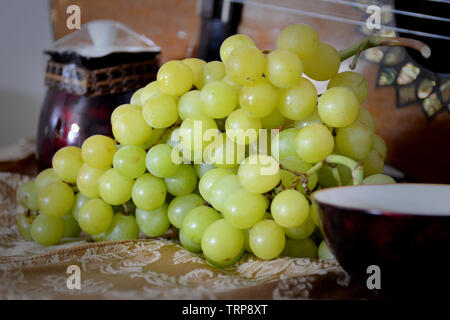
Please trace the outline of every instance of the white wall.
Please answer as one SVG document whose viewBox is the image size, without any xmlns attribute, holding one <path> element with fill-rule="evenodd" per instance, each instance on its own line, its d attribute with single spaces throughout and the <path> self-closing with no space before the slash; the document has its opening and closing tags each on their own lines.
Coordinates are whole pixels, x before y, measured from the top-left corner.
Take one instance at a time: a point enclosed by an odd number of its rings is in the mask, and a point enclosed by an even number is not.
<svg viewBox="0 0 450 320">
<path fill-rule="evenodd" d="M 0 146 L 10 144 L 23 136 L 34 136 L 36 132 L 39 113 L 45 94 L 44 79 L 46 60 L 43 54 L 43 50 L 51 45 L 52 37 L 49 14 L 49 4 L 47 0 L 0 0 Z"/>
</svg>

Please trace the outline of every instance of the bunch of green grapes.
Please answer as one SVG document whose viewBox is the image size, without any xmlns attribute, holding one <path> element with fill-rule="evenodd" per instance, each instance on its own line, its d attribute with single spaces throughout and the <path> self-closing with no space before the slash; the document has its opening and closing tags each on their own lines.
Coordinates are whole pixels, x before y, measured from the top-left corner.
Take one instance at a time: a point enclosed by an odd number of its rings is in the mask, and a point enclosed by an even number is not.
<svg viewBox="0 0 450 320">
<path fill-rule="evenodd" d="M 80 148 L 73 146 L 61 148 L 53 157 L 52 168 L 42 171 L 35 180 L 24 183 L 17 191 L 18 201 L 28 210 L 17 219 L 17 227 L 23 238 L 33 240 L 43 245 L 53 245 L 68 237 L 77 237 L 82 230 L 96 241 L 136 239 L 140 236 L 157 237 L 164 235 L 171 227 L 178 230 L 179 241 L 188 251 L 202 253 L 209 262 L 220 267 L 232 266 L 247 250 L 262 259 L 272 259 L 282 255 L 297 257 L 328 258 L 333 257 L 322 239 L 317 207 L 310 199 L 311 192 L 319 188 L 356 183 L 395 183 L 394 179 L 381 174 L 388 149 L 382 138 L 375 133 L 375 121 L 369 112 L 360 106 L 369 92 L 367 82 L 360 74 L 349 71 L 338 73 L 341 60 L 337 51 L 331 46 L 321 42 L 316 31 L 306 25 L 296 24 L 284 28 L 278 38 L 278 49 L 269 53 L 260 50 L 250 37 L 240 34 L 227 38 L 220 47 L 221 61 L 206 62 L 195 58 L 165 62 L 159 69 L 156 80 L 135 92 L 129 104 L 118 106 L 111 115 L 113 138 L 96 134 L 85 140 Z M 328 81 L 328 88 L 320 97 L 311 80 Z M 354 170 L 364 170 L 356 182 Z"/>
</svg>

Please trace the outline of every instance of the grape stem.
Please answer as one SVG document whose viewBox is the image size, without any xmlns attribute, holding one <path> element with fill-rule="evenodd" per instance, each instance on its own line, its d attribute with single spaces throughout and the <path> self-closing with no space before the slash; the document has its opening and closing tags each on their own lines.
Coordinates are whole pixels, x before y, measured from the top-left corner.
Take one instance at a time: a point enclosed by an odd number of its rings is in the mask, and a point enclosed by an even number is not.
<svg viewBox="0 0 450 320">
<path fill-rule="evenodd" d="M 353 60 L 349 67 L 353 70 L 355 68 L 359 57 L 362 51 L 371 48 L 381 46 L 395 46 L 408 47 L 420 51 L 424 58 L 429 58 L 431 54 L 431 50 L 429 46 L 422 42 L 418 40 L 406 38 L 388 37 L 374 36 L 370 36 L 358 43 L 343 50 L 339 51 L 339 55 L 342 62 L 343 61 L 353 56 L 354 56 Z"/>
<path fill-rule="evenodd" d="M 342 183 L 339 172 L 337 167 L 334 166 L 330 168 L 333 176 L 336 181 L 338 185 L 338 186 L 342 186 Z"/>
<path fill-rule="evenodd" d="M 353 185 L 360 185 L 362 182 L 364 175 L 363 168 L 360 163 L 357 162 L 347 157 L 339 155 L 336 155 L 332 154 L 323 160 L 322 162 L 325 163 L 340 164 L 348 167 L 351 171 L 353 183 Z"/>
</svg>

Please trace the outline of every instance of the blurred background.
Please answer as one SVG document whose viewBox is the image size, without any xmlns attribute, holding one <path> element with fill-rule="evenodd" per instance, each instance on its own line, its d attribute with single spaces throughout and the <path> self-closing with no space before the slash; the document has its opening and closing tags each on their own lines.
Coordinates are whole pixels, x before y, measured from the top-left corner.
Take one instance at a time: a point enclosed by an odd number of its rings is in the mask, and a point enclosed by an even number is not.
<svg viewBox="0 0 450 320">
<path fill-rule="evenodd" d="M 138 33 L 146 35 L 161 48 L 160 63 L 173 59 L 182 59 L 188 57 L 199 57 L 209 61 L 218 59 L 218 49 L 224 38 L 237 32 L 249 35 L 261 49 L 275 49 L 277 34 L 286 26 L 293 23 L 307 23 L 317 30 L 322 41 L 331 44 L 339 51 L 371 35 L 402 36 L 420 39 L 432 47 L 432 57 L 426 61 L 410 50 L 389 48 L 376 48 L 366 51 L 361 57 L 356 69 L 369 81 L 369 95 L 363 106 L 373 114 L 377 123 L 377 133 L 386 140 L 388 147 L 387 163 L 397 168 L 418 181 L 450 183 L 450 73 L 448 59 L 450 0 L 415 0 L 405 1 L 383 0 L 310 0 L 231 0 L 32 0 L 0 0 L 0 37 L 2 45 L 0 52 L 0 146 L 13 144 L 21 137 L 36 136 L 39 114 L 46 92 L 44 83 L 47 58 L 43 51 L 51 47 L 53 42 L 72 32 L 67 26 L 67 6 L 78 5 L 81 11 L 81 24 L 98 19 L 110 19 L 122 22 Z M 381 10 L 381 29 L 368 29 L 366 23 L 370 15 L 367 11 L 368 5 L 377 5 Z M 316 83 L 319 92 L 324 90 L 326 83 Z M 348 70 L 349 60 L 341 65 L 341 71 Z"/>
</svg>

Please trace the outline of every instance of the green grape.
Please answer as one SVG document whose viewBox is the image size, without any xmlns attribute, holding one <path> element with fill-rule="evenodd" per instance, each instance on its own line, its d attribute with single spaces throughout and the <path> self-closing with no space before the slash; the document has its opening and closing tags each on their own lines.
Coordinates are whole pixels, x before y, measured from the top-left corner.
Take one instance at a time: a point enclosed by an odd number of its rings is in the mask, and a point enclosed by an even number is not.
<svg viewBox="0 0 450 320">
<path fill-rule="evenodd" d="M 334 255 L 331 252 L 325 242 L 325 241 L 322 240 L 318 248 L 318 257 L 319 259 L 330 260 L 335 259 Z"/>
<path fill-rule="evenodd" d="M 204 115 L 200 99 L 200 90 L 192 90 L 184 94 L 180 99 L 178 103 L 178 112 L 180 117 L 183 121 L 192 116 L 199 115 L 197 114 Z"/>
<path fill-rule="evenodd" d="M 225 219 L 234 227 L 240 229 L 249 229 L 264 218 L 266 213 L 267 203 L 263 195 L 252 193 L 244 189 L 236 189 L 231 191 L 222 204 L 224 206 L 222 211 Z M 226 177 L 221 179 L 222 180 L 230 177 Z M 221 181 L 219 180 L 215 185 Z"/>
<path fill-rule="evenodd" d="M 311 235 L 312 235 L 314 231 L 316 226 L 311 216 L 308 216 L 303 223 L 297 226 L 288 228 L 284 228 L 284 231 L 287 237 L 297 240 L 302 240 L 307 238 Z"/>
<path fill-rule="evenodd" d="M 205 149 L 203 155 L 204 159 L 206 163 L 211 163 L 218 167 L 227 168 L 232 168 L 238 165 L 245 157 L 245 146 L 236 144 L 230 139 L 229 139 L 224 132 L 209 145 Z"/>
<path fill-rule="evenodd" d="M 179 167 L 180 166 L 172 162 L 172 147 L 167 144 L 159 144 L 152 147 L 148 152 L 145 158 L 145 164 L 149 172 L 155 176 L 161 178 L 166 178 L 171 177 L 175 175 Z"/>
<path fill-rule="evenodd" d="M 180 138 L 183 145 L 186 149 L 195 151 L 195 152 L 203 150 L 212 138 L 219 133 L 218 131 L 216 122 L 212 119 L 206 116 L 202 115 L 195 115 L 190 117 L 183 121 L 180 127 Z"/>
<path fill-rule="evenodd" d="M 287 237 L 285 247 L 281 255 L 285 256 L 301 258 L 318 258 L 318 249 L 314 241 L 308 238 L 301 240 L 296 240 L 288 238 Z"/>
<path fill-rule="evenodd" d="M 250 231 L 249 239 L 249 243 L 251 250 L 257 257 L 262 259 L 269 260 L 274 258 L 280 255 L 283 250 L 286 241 L 284 232 L 281 226 L 278 225 L 275 221 L 266 219 L 261 221 L 254 225 Z"/>
<path fill-rule="evenodd" d="M 143 118 L 148 125 L 154 128 L 165 128 L 169 127 L 175 123 L 178 119 L 178 109 L 177 104 L 172 97 L 166 94 L 161 94 L 161 95 L 147 100 L 142 109 L 142 114 Z"/>
<path fill-rule="evenodd" d="M 163 143 L 167 144 L 174 148 L 176 146 L 180 143 L 180 127 L 173 127 L 167 131 L 163 137 L 162 142 Z"/>
<path fill-rule="evenodd" d="M 191 252 L 198 253 L 202 251 L 201 244 L 197 243 L 194 242 L 187 237 L 185 235 L 183 229 L 180 229 L 179 232 L 179 239 L 182 246 L 186 249 Z"/>
<path fill-rule="evenodd" d="M 204 232 L 201 242 L 201 247 L 206 258 L 213 264 L 220 267 L 225 267 L 234 264 L 241 256 L 244 250 L 244 231 L 232 227 L 224 218 L 211 223 Z"/>
<path fill-rule="evenodd" d="M 80 234 L 81 230 L 77 222 L 71 213 L 65 214 L 62 218 L 64 222 L 64 233 L 63 238 L 65 238 L 70 237 L 68 238 L 76 237 Z"/>
<path fill-rule="evenodd" d="M 39 192 L 38 204 L 40 212 L 45 214 L 49 216 L 61 217 L 67 213 L 71 209 L 74 199 L 74 194 L 72 188 L 68 185 L 62 182 L 56 182 L 49 185 Z"/>
<path fill-rule="evenodd" d="M 319 48 L 320 41 L 317 32 L 312 28 L 307 25 L 303 24 L 293 24 L 284 28 L 280 33 L 277 40 L 278 48 L 282 50 L 288 50 L 293 52 L 297 54 L 301 59 L 305 59 L 314 56 Z"/>
<path fill-rule="evenodd" d="M 58 150 L 54 155 L 52 159 L 52 166 L 56 175 L 63 181 L 69 183 L 75 183 L 77 178 L 78 171 L 83 164 L 83 160 L 81 156 L 81 149 L 77 147 L 73 146 L 67 146 Z"/>
<path fill-rule="evenodd" d="M 320 209 L 320 208 L 318 204 L 313 200 L 311 204 L 310 211 L 310 216 L 314 223 L 317 227 L 321 227 L 320 214 L 319 215 Z"/>
<path fill-rule="evenodd" d="M 152 134 L 152 128 L 148 125 L 144 119 L 142 110 L 132 105 L 122 105 L 114 110 L 111 120 L 112 131 L 116 140 L 123 145 L 140 145 L 149 140 Z"/>
<path fill-rule="evenodd" d="M 201 179 L 205 173 L 206 174 L 209 171 L 215 168 L 216 168 L 213 164 L 205 163 L 202 163 L 198 164 L 194 164 L 193 166 L 194 170 L 197 175 L 198 178 Z"/>
<path fill-rule="evenodd" d="M 252 253 L 249 242 L 250 230 L 252 229 L 246 229 L 248 230 L 243 230 L 244 234 L 244 249 L 248 252 Z"/>
<path fill-rule="evenodd" d="M 376 123 L 373 117 L 369 111 L 367 109 L 360 107 L 359 110 L 358 117 L 357 115 L 356 121 L 358 121 L 363 124 L 367 127 L 373 132 L 375 132 L 376 127 Z"/>
<path fill-rule="evenodd" d="M 220 80 L 224 79 L 225 73 L 225 67 L 223 63 L 219 61 L 212 61 L 205 64 L 200 71 L 198 82 L 196 85 L 197 88 L 201 89 L 207 84 L 213 81 Z"/>
<path fill-rule="evenodd" d="M 309 116 L 303 119 L 295 121 L 295 127 L 299 129 L 300 129 L 310 124 L 323 124 L 323 122 L 319 116 L 317 109 L 315 109 L 315 111 Z"/>
<path fill-rule="evenodd" d="M 367 177 L 376 174 L 381 174 L 384 168 L 384 162 L 377 151 L 373 149 L 368 153 L 368 155 L 362 160 L 364 171 L 364 177 Z"/>
<path fill-rule="evenodd" d="M 24 212 L 19 214 L 17 218 L 16 225 L 18 231 L 21 237 L 25 240 L 32 240 L 31 231 L 31 227 L 34 220 L 36 216 L 32 215 L 28 215 Z"/>
<path fill-rule="evenodd" d="M 140 209 L 136 209 L 136 222 L 141 232 L 150 237 L 157 237 L 161 236 L 170 228 L 170 224 L 167 213 L 168 205 L 165 203 L 157 209 L 150 211 Z"/>
<path fill-rule="evenodd" d="M 100 178 L 105 172 L 105 170 L 93 168 L 87 165 L 88 164 L 83 164 L 78 172 L 77 181 L 77 186 L 82 194 L 89 198 L 99 198 L 98 186 L 98 182 Z"/>
<path fill-rule="evenodd" d="M 287 228 L 291 228 L 299 226 L 308 218 L 309 214 L 309 205 L 308 201 L 303 194 L 295 190 L 289 189 L 291 190 L 285 190 L 276 195 L 272 201 L 271 206 L 271 213 L 274 220 L 281 226 Z"/>
<path fill-rule="evenodd" d="M 383 161 L 386 159 L 387 153 L 387 146 L 385 142 L 382 137 L 376 134 L 374 134 L 373 141 L 373 149 L 378 152 L 378 153 Z"/>
<path fill-rule="evenodd" d="M 261 120 L 262 128 L 267 129 L 274 129 L 279 128 L 283 126 L 287 123 L 287 119 L 282 115 L 278 107 L 276 107 L 269 115 L 265 117 L 260 119 Z"/>
<path fill-rule="evenodd" d="M 396 183 L 394 179 L 391 177 L 387 175 L 383 174 L 375 174 L 367 177 L 362 181 L 362 184 L 367 185 L 386 184 L 394 184 Z"/>
<path fill-rule="evenodd" d="M 303 60 L 304 73 L 309 77 L 315 80 L 321 81 L 325 81 L 330 79 L 334 77 L 337 73 L 339 69 L 341 63 L 339 55 L 337 51 L 331 46 L 327 44 L 321 42 L 315 54 Z"/>
<path fill-rule="evenodd" d="M 162 93 L 156 80 L 151 82 L 148 85 L 143 88 L 143 90 L 140 95 L 140 108 L 142 108 L 148 100 L 152 98 L 159 97 Z"/>
<path fill-rule="evenodd" d="M 35 181 L 33 179 L 32 181 L 28 181 L 20 185 L 20 186 L 17 190 L 16 194 L 18 202 L 24 207 L 29 210 L 34 211 L 38 210 L 39 206 L 38 199 L 38 192 Z"/>
<path fill-rule="evenodd" d="M 225 124 L 226 132 L 227 136 L 233 141 L 238 144 L 245 145 L 249 144 L 257 140 L 258 135 L 258 131 L 262 128 L 261 119 L 253 117 L 244 109 L 241 108 L 234 111 L 230 114 L 226 120 Z"/>
<path fill-rule="evenodd" d="M 302 62 L 296 54 L 290 51 L 284 50 L 276 50 L 268 54 L 266 59 L 264 75 L 273 85 L 279 88 L 289 88 L 295 85 L 300 78 L 303 73 L 303 66 Z"/>
<path fill-rule="evenodd" d="M 225 75 L 225 77 L 221 80 L 223 81 L 230 85 L 236 92 L 238 94 L 239 94 L 242 87 L 243 86 L 230 80 L 231 79 L 227 76 L 229 75 Z"/>
<path fill-rule="evenodd" d="M 80 192 L 76 195 L 70 212 L 76 221 L 78 221 L 78 215 L 79 211 L 84 204 L 90 199 Z"/>
<path fill-rule="evenodd" d="M 279 101 L 279 95 L 278 91 L 266 78 L 261 78 L 248 85 L 243 86 L 240 92 L 239 99 L 239 103 L 241 107 L 245 110 L 253 117 L 257 118 L 261 118 L 265 117 L 269 115 L 277 108 Z"/>
<path fill-rule="evenodd" d="M 354 92 L 358 99 L 359 103 L 363 103 L 367 96 L 368 92 L 368 84 L 364 77 L 360 74 L 356 72 L 350 71 L 346 71 L 337 74 L 334 78 L 332 78 L 328 84 L 328 89 L 334 87 L 346 87 Z"/>
<path fill-rule="evenodd" d="M 181 61 L 177 60 L 173 60 L 167 62 L 162 65 L 158 71 L 157 76 L 157 82 L 161 91 L 166 94 L 180 96 L 190 90 L 193 84 L 193 73 L 190 67 Z"/>
<path fill-rule="evenodd" d="M 301 178 L 298 174 L 304 174 L 313 167 L 312 165 L 302 160 L 296 155 L 287 157 L 280 162 L 283 169 L 280 170 L 281 176 L 281 181 L 282 185 L 286 188 L 290 188 Z M 318 180 L 318 176 L 315 171 L 307 176 L 307 186 L 310 191 L 314 190 L 317 184 Z M 306 193 L 301 183 L 295 188 L 303 193 Z"/>
<path fill-rule="evenodd" d="M 238 175 L 241 185 L 247 190 L 253 193 L 265 193 L 277 186 L 281 179 L 279 165 L 277 161 L 273 157 L 266 155 L 251 155 L 240 164 L 238 171 Z"/>
<path fill-rule="evenodd" d="M 254 42 L 251 38 L 246 35 L 242 34 L 236 34 L 229 37 L 222 42 L 220 49 L 220 54 L 221 60 L 225 63 L 228 57 L 234 49 L 238 47 L 247 45 L 251 46 L 256 47 L 256 46 Z"/>
<path fill-rule="evenodd" d="M 137 225 L 135 217 L 132 215 L 125 215 L 121 213 L 115 213 L 112 221 L 111 225 L 105 233 L 104 236 L 104 240 L 108 241 L 129 240 L 133 239 L 137 239 L 139 235 L 139 229 Z"/>
<path fill-rule="evenodd" d="M 193 167 L 187 164 L 181 164 L 179 168 L 174 176 L 164 179 L 167 189 L 169 193 L 175 196 L 181 196 L 186 195 L 193 192 L 197 185 L 197 180 L 198 182 L 197 176 L 194 171 Z"/>
<path fill-rule="evenodd" d="M 206 65 L 206 61 L 196 58 L 188 58 L 181 61 L 191 69 L 193 76 L 193 83 L 195 87 L 200 88 L 199 85 L 200 78 L 203 67 Z"/>
<path fill-rule="evenodd" d="M 332 134 L 326 126 L 318 124 L 309 124 L 301 129 L 298 133 L 295 140 L 296 146 L 296 151 L 298 155 L 303 160 L 310 163 L 315 163 L 319 162 L 323 160 L 332 153 L 334 146 L 334 140 Z"/>
<path fill-rule="evenodd" d="M 260 78 L 263 74 L 265 66 L 265 61 L 263 53 L 254 46 L 244 45 L 236 48 L 230 53 L 226 60 L 225 65 L 226 73 L 231 81 L 243 85 L 249 84 Z"/>
<path fill-rule="evenodd" d="M 275 159 L 279 157 L 278 150 L 274 149 L 272 153 L 272 144 L 275 139 L 277 139 L 278 133 L 281 131 L 274 129 L 276 130 L 260 130 L 260 132 L 257 141 L 250 143 L 246 149 L 248 156 L 257 154 L 270 155 L 275 158 Z M 241 148 L 246 147 L 241 145 L 240 145 Z"/>
<path fill-rule="evenodd" d="M 272 139 L 271 146 L 272 153 L 276 158 L 278 154 L 278 160 L 282 161 L 287 158 L 293 156 L 297 156 L 296 147 L 296 136 L 300 130 L 295 128 L 289 128 L 291 129 L 282 130 L 278 135 L 278 139 Z"/>
<path fill-rule="evenodd" d="M 216 168 L 206 172 L 201 178 L 199 182 L 199 191 L 201 195 L 206 201 L 210 202 L 210 191 L 213 185 L 218 179 L 227 175 L 230 175 L 234 173 L 231 170 L 222 168 Z"/>
<path fill-rule="evenodd" d="M 156 177 L 149 173 L 146 173 L 138 178 L 135 182 L 132 189 L 132 197 L 133 201 L 137 208 L 144 210 L 150 211 L 155 209 L 163 205 L 165 201 L 166 197 L 166 187 L 164 181 L 161 179 Z"/>
<path fill-rule="evenodd" d="M 138 107 L 142 107 L 141 100 L 141 95 L 144 90 L 144 88 L 139 88 L 141 89 L 136 90 L 133 94 L 130 100 L 130 104 Z"/>
<path fill-rule="evenodd" d="M 201 243 L 202 237 L 204 232 L 209 225 L 215 221 L 221 219 L 220 215 L 217 211 L 210 207 L 206 206 L 201 206 L 191 209 L 185 217 L 183 221 L 182 229 L 183 229 L 185 236 L 195 243 Z"/>
<path fill-rule="evenodd" d="M 280 100 L 279 109 L 281 114 L 285 117 L 292 120 L 299 120 L 304 119 L 308 117 L 316 110 L 317 98 L 317 91 L 315 87 L 308 79 L 304 78 L 300 78 L 294 85 L 287 89 L 282 89 L 280 93 Z"/>
<path fill-rule="evenodd" d="M 106 136 L 100 135 L 95 135 L 88 138 L 83 142 L 81 150 L 82 156 L 84 162 L 91 167 L 99 169 L 107 169 L 111 167 L 113 160 L 114 155 L 116 151 L 116 147 L 112 138 Z"/>
<path fill-rule="evenodd" d="M 119 173 L 128 178 L 136 178 L 140 176 L 145 172 L 146 168 L 146 154 L 145 150 L 141 147 L 130 145 L 128 146 L 122 146 L 115 154 L 113 160 L 113 167 L 118 170 Z"/>
<path fill-rule="evenodd" d="M 203 200 L 198 194 L 193 193 L 174 198 L 170 203 L 168 207 L 168 218 L 171 224 L 177 228 L 181 230 L 183 223 L 184 219 L 190 210 L 203 205 Z"/>
<path fill-rule="evenodd" d="M 131 198 L 134 181 L 133 179 L 124 177 L 118 170 L 113 168 L 108 170 L 99 178 L 98 185 L 98 189 L 100 197 L 107 203 L 113 205 L 118 205 L 126 203 Z"/>
<path fill-rule="evenodd" d="M 356 122 L 347 127 L 338 129 L 336 136 L 336 143 L 337 149 L 340 154 L 353 159 L 357 161 L 363 160 L 368 154 L 372 147 L 373 143 L 373 134 L 371 130 L 360 122 Z"/>
<path fill-rule="evenodd" d="M 31 226 L 31 236 L 33 240 L 42 245 L 48 246 L 57 244 L 61 240 L 64 235 L 64 220 L 60 217 L 49 216 L 45 214 L 41 213 L 34 220 Z"/>
<path fill-rule="evenodd" d="M 61 181 L 57 176 L 53 168 L 49 168 L 40 172 L 36 177 L 35 182 L 36 188 L 38 193 L 42 190 L 47 186 L 55 182 L 61 182 Z"/>
<path fill-rule="evenodd" d="M 85 202 L 78 212 L 78 221 L 79 225 L 82 230 L 90 235 L 94 235 L 102 233 L 108 230 L 113 220 L 113 210 L 111 206 L 107 203 L 101 199 L 92 199 Z"/>
<path fill-rule="evenodd" d="M 359 112 L 359 103 L 357 97 L 350 89 L 343 87 L 336 87 L 329 89 L 322 95 L 318 105 L 318 112 L 320 117 L 324 123 L 331 127 L 335 127 L 339 128 L 346 127 L 353 123 L 357 117 Z"/>
<path fill-rule="evenodd" d="M 209 201 L 214 208 L 220 212 L 224 212 L 226 202 L 233 194 L 241 189 L 239 178 L 234 174 L 230 175 L 227 175 L 220 178 L 214 183 L 209 191 Z"/>
<path fill-rule="evenodd" d="M 140 146 L 142 148 L 145 150 L 147 150 L 162 140 L 167 132 L 167 128 L 154 128 L 152 131 L 152 135 L 150 139 Z"/>
<path fill-rule="evenodd" d="M 202 89 L 200 95 L 200 99 L 203 113 L 209 117 L 215 119 L 225 118 L 234 110 L 237 105 L 238 101 L 238 96 L 234 89 L 230 85 L 223 81 L 211 81 L 206 84 Z"/>
</svg>

